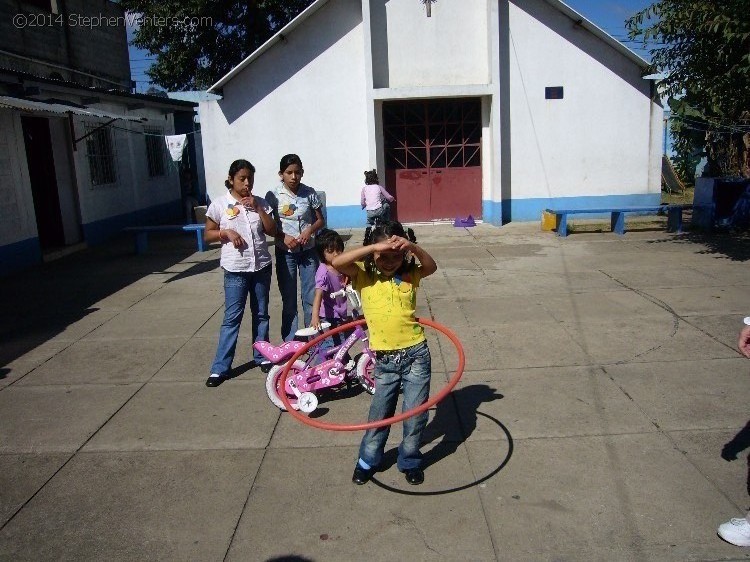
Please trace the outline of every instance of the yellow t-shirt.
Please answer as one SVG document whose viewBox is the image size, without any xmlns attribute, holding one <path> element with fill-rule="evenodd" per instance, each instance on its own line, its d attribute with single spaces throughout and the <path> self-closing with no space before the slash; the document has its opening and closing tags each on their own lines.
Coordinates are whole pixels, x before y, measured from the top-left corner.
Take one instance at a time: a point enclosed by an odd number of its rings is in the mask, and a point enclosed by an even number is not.
<svg viewBox="0 0 750 562">
<path fill-rule="evenodd" d="M 424 329 L 415 318 L 417 288 L 421 278 L 421 266 L 415 264 L 406 272 L 389 278 L 376 272 L 369 274 L 365 269 L 363 262 L 354 262 L 358 269 L 357 275 L 352 280 L 352 286 L 360 292 L 363 312 L 368 327 L 371 349 L 380 351 L 404 349 L 425 341 Z"/>
</svg>

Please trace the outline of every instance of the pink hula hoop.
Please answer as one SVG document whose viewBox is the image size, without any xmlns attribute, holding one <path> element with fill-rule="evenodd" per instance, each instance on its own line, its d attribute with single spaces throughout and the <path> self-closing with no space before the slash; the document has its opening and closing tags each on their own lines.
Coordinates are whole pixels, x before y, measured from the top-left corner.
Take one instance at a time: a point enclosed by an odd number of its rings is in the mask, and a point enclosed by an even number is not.
<svg viewBox="0 0 750 562">
<path fill-rule="evenodd" d="M 423 404 L 394 416 L 377 421 L 355 424 L 338 424 L 322 422 L 305 416 L 293 408 L 284 389 L 292 364 L 311 347 L 331 335 L 367 323 L 364 319 L 356 320 L 340 326 L 326 332 L 315 338 L 294 354 L 284 367 L 279 379 L 280 397 L 289 414 L 306 425 L 321 429 L 333 431 L 357 431 L 377 428 L 396 423 L 426 411 L 446 397 L 456 385 L 462 376 L 465 364 L 465 356 L 463 348 L 457 336 L 448 328 L 434 321 L 418 318 L 417 320 L 420 324 L 431 327 L 447 336 L 455 347 L 458 353 L 458 366 L 453 376 L 445 386 L 436 394 Z"/>
</svg>

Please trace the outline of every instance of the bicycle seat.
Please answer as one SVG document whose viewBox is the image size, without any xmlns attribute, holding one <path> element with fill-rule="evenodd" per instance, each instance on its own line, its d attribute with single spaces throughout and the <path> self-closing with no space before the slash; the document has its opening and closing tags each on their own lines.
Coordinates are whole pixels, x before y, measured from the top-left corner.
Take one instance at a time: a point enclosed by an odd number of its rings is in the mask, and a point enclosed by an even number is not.
<svg viewBox="0 0 750 562">
<path fill-rule="evenodd" d="M 270 342 L 260 341 L 253 344 L 253 348 L 260 352 L 264 357 L 273 363 L 276 364 L 283 362 L 290 358 L 306 345 L 307 343 L 293 340 L 285 343 L 277 347 L 271 344 Z"/>
<path fill-rule="evenodd" d="M 317 330 L 316 328 L 312 327 L 303 328 L 296 331 L 295 334 L 296 337 L 309 337 L 317 335 L 321 332 L 326 330 L 331 327 L 331 324 L 327 322 L 321 322 L 321 330 Z"/>
</svg>

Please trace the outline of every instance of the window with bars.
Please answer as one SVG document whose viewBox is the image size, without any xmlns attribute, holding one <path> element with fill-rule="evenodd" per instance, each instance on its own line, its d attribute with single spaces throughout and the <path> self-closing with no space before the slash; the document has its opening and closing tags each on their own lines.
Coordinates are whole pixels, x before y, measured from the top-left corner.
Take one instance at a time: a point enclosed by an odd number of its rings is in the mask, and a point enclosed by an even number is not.
<svg viewBox="0 0 750 562">
<path fill-rule="evenodd" d="M 481 124 L 481 103 L 479 99 L 467 99 L 465 100 L 423 100 L 400 102 L 388 102 L 383 104 L 383 119 L 385 146 L 386 167 L 390 169 L 402 169 L 472 167 L 480 166 Z"/>
<path fill-rule="evenodd" d="M 152 177 L 163 176 L 166 172 L 166 149 L 163 131 L 159 129 L 149 128 L 144 128 L 145 136 L 144 134 L 149 176 Z"/>
<path fill-rule="evenodd" d="M 96 123 L 84 124 L 86 147 L 86 152 L 89 165 L 90 175 L 90 179 L 92 186 L 98 186 L 115 183 L 116 178 L 115 153 L 111 127 L 103 127 Z"/>
</svg>

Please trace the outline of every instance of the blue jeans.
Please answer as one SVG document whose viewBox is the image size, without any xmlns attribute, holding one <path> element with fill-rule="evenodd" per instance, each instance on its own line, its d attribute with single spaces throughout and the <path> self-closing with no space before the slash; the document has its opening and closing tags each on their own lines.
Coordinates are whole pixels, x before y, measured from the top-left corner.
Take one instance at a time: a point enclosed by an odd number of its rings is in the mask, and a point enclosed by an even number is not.
<svg viewBox="0 0 750 562">
<path fill-rule="evenodd" d="M 299 274 L 301 285 L 301 296 L 305 327 L 310 326 L 315 289 L 315 275 L 319 262 L 316 252 L 314 248 L 301 252 L 288 252 L 276 250 L 276 269 L 278 285 L 282 300 L 281 338 L 285 341 L 294 340 L 294 334 L 299 327 L 298 322 L 297 297 L 297 278 Z"/>
<path fill-rule="evenodd" d="M 230 371 L 235 352 L 240 326 L 244 313 L 248 294 L 250 298 L 250 304 L 252 315 L 252 332 L 253 342 L 260 341 L 267 341 L 269 337 L 269 313 L 268 308 L 272 269 L 270 265 L 256 272 L 234 272 L 224 271 L 225 309 L 223 322 L 220 329 L 219 340 L 215 358 L 211 368 L 211 373 L 226 375 Z M 259 363 L 265 358 L 258 352 L 253 350 L 254 360 Z"/>
<path fill-rule="evenodd" d="M 321 351 L 324 351 L 334 347 L 337 347 L 344 343 L 347 337 L 352 334 L 353 330 L 348 330 L 336 333 L 325 339 L 320 344 Z M 329 331 L 348 322 L 348 319 L 327 318 L 321 318 L 321 322 L 325 321 L 331 324 Z"/>
<path fill-rule="evenodd" d="M 403 379 L 403 412 L 425 403 L 428 400 L 431 374 L 431 356 L 426 341 L 408 348 L 385 353 L 383 357 L 377 357 L 374 370 L 375 386 L 375 393 L 372 399 L 368 421 L 382 420 L 394 415 L 398 399 L 400 384 Z M 421 436 L 428 419 L 428 413 L 424 412 L 403 421 L 403 439 L 398 449 L 397 467 L 401 471 L 422 467 L 422 455 L 419 449 Z M 367 430 L 361 442 L 359 457 L 372 467 L 378 467 L 381 462 L 385 445 L 390 431 L 390 425 L 380 428 Z"/>
<path fill-rule="evenodd" d="M 366 211 L 367 220 L 367 224 L 373 226 L 377 220 L 382 223 L 390 221 L 390 204 L 384 201 L 380 208 L 370 211 Z"/>
</svg>

